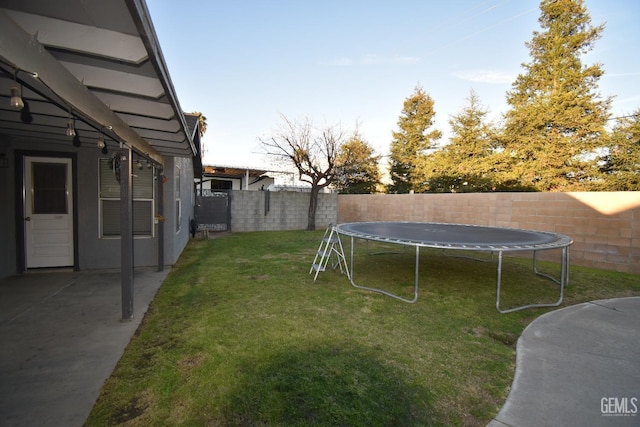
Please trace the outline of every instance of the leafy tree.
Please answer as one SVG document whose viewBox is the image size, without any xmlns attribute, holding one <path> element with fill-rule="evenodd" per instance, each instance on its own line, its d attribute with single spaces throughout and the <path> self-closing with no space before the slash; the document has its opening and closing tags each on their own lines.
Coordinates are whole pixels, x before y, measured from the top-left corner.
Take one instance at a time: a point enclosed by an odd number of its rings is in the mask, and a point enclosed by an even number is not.
<svg viewBox="0 0 640 427">
<path fill-rule="evenodd" d="M 439 130 L 434 129 L 430 130 L 434 123 L 435 118 L 434 101 L 420 86 L 416 86 L 414 93 L 404 101 L 403 108 L 398 123 L 400 130 L 393 133 L 393 140 L 390 149 L 390 168 L 392 184 L 388 188 L 389 192 L 395 193 L 422 192 L 427 188 L 425 169 L 427 157 L 430 150 L 434 149 L 436 141 L 441 138 L 442 134 Z"/>
<path fill-rule="evenodd" d="M 200 125 L 199 132 L 201 138 L 206 133 L 207 127 L 207 121 L 206 123 L 207 118 L 200 112 L 193 112 L 189 114 L 199 117 L 198 118 L 198 120 Z"/>
<path fill-rule="evenodd" d="M 299 179 L 311 185 L 307 230 L 315 230 L 315 217 L 318 200 L 318 195 L 321 189 L 332 184 L 335 178 L 335 170 L 337 153 L 345 138 L 344 132 L 337 126 L 330 126 L 317 130 L 308 118 L 302 120 L 294 121 L 281 114 L 282 123 L 270 138 L 259 140 L 266 154 L 272 157 L 274 162 L 283 165 L 293 165 L 298 172 Z"/>
<path fill-rule="evenodd" d="M 449 121 L 452 131 L 450 142 L 440 150 L 436 152 L 429 158 L 427 172 L 429 187 L 428 191 L 435 192 L 474 192 L 495 191 L 499 185 L 496 174 L 496 163 L 501 155 L 497 152 L 496 133 L 493 124 L 487 122 L 488 110 L 483 108 L 475 91 L 471 90 L 467 99 L 468 103 L 459 114 L 451 116 Z"/>
<path fill-rule="evenodd" d="M 632 115 L 620 119 L 618 123 L 614 128 L 610 140 L 610 144 L 608 148 L 608 155 L 604 158 L 602 169 L 605 174 L 604 183 L 598 188 L 602 190 L 619 191 L 640 191 L 640 108 Z"/>
<path fill-rule="evenodd" d="M 611 99 L 598 99 L 597 82 L 604 73 L 600 65 L 583 66 L 580 56 L 591 50 L 595 41 L 600 38 L 604 25 L 593 27 L 588 13 L 581 0 L 543 0 L 540 5 L 541 13 L 539 21 L 543 31 L 534 31 L 532 40 L 527 43 L 532 59 L 530 63 L 523 64 L 524 72 L 518 76 L 507 94 L 507 101 L 511 108 L 505 115 L 504 146 L 510 157 L 509 175 L 504 178 L 514 180 L 524 186 L 532 185 L 540 191 L 585 189 L 597 173 L 597 169 L 587 155 L 601 144 Z"/>
<path fill-rule="evenodd" d="M 378 166 L 380 156 L 375 154 L 374 149 L 364 140 L 360 134 L 356 131 L 348 141 L 341 146 L 337 157 L 335 174 L 336 178 L 335 185 L 339 192 L 347 194 L 368 194 L 375 193 L 380 182 L 380 172 Z"/>
</svg>

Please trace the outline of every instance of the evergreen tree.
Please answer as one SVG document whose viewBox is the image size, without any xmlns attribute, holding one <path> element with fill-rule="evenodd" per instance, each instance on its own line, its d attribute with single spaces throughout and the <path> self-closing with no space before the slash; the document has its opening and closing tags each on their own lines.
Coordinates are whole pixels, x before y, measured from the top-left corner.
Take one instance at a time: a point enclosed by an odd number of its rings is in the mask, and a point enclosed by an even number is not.
<svg viewBox="0 0 640 427">
<path fill-rule="evenodd" d="M 640 109 L 632 115 L 621 119 L 615 127 L 611 135 L 610 144 L 608 148 L 608 154 L 605 158 L 602 167 L 605 176 L 599 190 L 616 191 L 640 191 Z"/>
<path fill-rule="evenodd" d="M 591 50 L 595 41 L 600 38 L 604 25 L 593 27 L 588 13 L 581 0 L 543 0 L 540 5 L 541 13 L 539 21 L 543 31 L 535 31 L 531 41 L 527 43 L 533 61 L 523 65 L 524 72 L 518 76 L 507 96 L 507 101 L 511 108 L 505 115 L 504 146 L 510 157 L 511 165 L 506 180 L 512 179 L 522 186 L 533 185 L 538 191 L 570 190 L 586 189 L 597 173 L 594 162 L 587 161 L 588 155 L 601 144 L 611 99 L 598 99 L 597 82 L 604 73 L 600 65 L 583 66 L 580 57 Z"/>
<path fill-rule="evenodd" d="M 356 131 L 350 139 L 341 146 L 336 159 L 335 176 L 335 180 L 334 184 L 340 193 L 349 194 L 368 194 L 375 193 L 380 182 L 380 173 L 378 165 L 380 156 L 375 154 L 373 148 L 362 138 L 360 134 Z"/>
<path fill-rule="evenodd" d="M 400 130 L 393 133 L 393 139 L 390 149 L 390 169 L 392 182 L 387 191 L 394 193 L 423 192 L 427 189 L 426 176 L 426 161 L 429 150 L 434 149 L 436 141 L 443 135 L 439 130 L 430 130 L 434 123 L 435 116 L 434 101 L 420 86 L 416 86 L 414 93 L 404 101 L 403 108 L 398 124 Z"/>
<path fill-rule="evenodd" d="M 495 167 L 494 163 L 498 155 L 496 151 L 496 132 L 493 125 L 487 122 L 488 111 L 481 106 L 480 100 L 472 89 L 467 99 L 468 103 L 459 114 L 451 116 L 449 123 L 453 132 L 449 144 L 439 151 L 430 156 L 429 162 L 431 166 L 427 168 L 429 191 L 436 192 L 474 192 L 491 191 L 497 188 L 497 184 L 494 171 Z"/>
</svg>

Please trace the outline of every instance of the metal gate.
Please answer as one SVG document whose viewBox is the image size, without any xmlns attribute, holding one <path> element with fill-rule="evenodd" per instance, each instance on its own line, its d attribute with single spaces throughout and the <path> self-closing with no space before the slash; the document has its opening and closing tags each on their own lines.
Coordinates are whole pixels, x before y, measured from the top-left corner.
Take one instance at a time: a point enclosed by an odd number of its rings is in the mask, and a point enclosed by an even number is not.
<svg viewBox="0 0 640 427">
<path fill-rule="evenodd" d="M 202 189 L 197 192 L 201 194 L 196 197 L 196 211 L 198 230 L 217 231 L 231 231 L 231 201 L 229 193 L 225 191 Z"/>
</svg>

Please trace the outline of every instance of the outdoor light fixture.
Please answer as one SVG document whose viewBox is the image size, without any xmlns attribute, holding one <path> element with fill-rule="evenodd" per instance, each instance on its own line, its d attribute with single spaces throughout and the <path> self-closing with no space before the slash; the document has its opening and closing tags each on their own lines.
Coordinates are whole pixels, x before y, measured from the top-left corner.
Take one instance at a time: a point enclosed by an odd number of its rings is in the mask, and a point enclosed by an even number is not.
<svg viewBox="0 0 640 427">
<path fill-rule="evenodd" d="M 71 137 L 75 137 L 76 136 L 76 132 L 74 126 L 74 121 L 70 116 L 68 119 L 66 131 L 66 135 Z"/>
<path fill-rule="evenodd" d="M 15 69 L 13 75 L 14 83 L 10 90 L 10 105 L 14 108 L 21 111 L 24 107 L 24 103 L 21 96 L 21 87 L 18 85 L 16 77 L 16 71 Z"/>
<path fill-rule="evenodd" d="M 106 146 L 102 132 L 102 130 L 101 128 L 97 143 L 98 148 L 103 149 L 106 147 Z"/>
<path fill-rule="evenodd" d="M 142 170 L 144 167 L 142 163 L 142 161 L 141 163 L 139 158 L 136 163 L 137 165 L 138 170 Z"/>
<path fill-rule="evenodd" d="M 102 125 L 100 129 L 100 132 L 97 143 L 98 148 L 100 148 L 102 154 L 107 154 L 108 152 L 108 148 L 104 138 L 103 130 L 105 127 L 110 130 L 112 129 L 112 126 L 107 125 L 107 126 Z"/>
<path fill-rule="evenodd" d="M 10 89 L 10 93 L 11 97 L 10 99 L 10 103 L 12 107 L 18 110 L 22 110 L 24 107 L 24 103 L 21 96 L 21 92 L 20 87 L 16 85 L 17 86 L 12 86 Z"/>
</svg>

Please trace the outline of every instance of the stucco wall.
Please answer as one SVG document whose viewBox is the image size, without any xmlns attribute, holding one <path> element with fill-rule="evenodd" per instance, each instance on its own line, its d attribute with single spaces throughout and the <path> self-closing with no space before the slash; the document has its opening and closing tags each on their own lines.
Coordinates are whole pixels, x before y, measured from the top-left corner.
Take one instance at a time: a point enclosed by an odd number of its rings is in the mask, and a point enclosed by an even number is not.
<svg viewBox="0 0 640 427">
<path fill-rule="evenodd" d="M 167 248 L 165 255 L 165 264 L 173 265 L 178 259 L 189 240 L 190 235 L 189 224 L 190 219 L 194 217 L 194 211 L 195 197 L 193 183 L 193 163 L 191 158 L 173 157 L 175 158 L 166 158 L 165 176 L 167 176 L 167 186 L 164 190 L 165 197 L 164 216 L 170 220 L 165 225 L 165 248 Z M 179 196 L 181 200 L 181 207 L 180 224 L 175 223 L 178 221 L 176 209 L 175 200 Z M 179 192 L 176 188 L 179 182 L 180 187 Z M 169 168 L 173 173 L 168 173 Z M 172 202 L 167 203 L 168 199 Z M 168 210 L 172 211 L 170 214 Z"/>
<path fill-rule="evenodd" d="M 248 231 L 301 230 L 307 229 L 308 211 L 310 196 L 309 192 L 294 192 L 280 191 L 276 192 L 258 191 L 238 191 L 234 190 L 230 192 L 231 202 L 231 230 L 235 232 Z M 325 193 L 320 193 L 318 197 L 318 206 L 316 212 L 316 229 L 326 228 L 331 223 L 336 223 L 338 210 L 337 205 L 337 194 Z M 268 210 L 265 200 L 269 196 Z"/>
<path fill-rule="evenodd" d="M 612 270 L 640 273 L 640 192 L 577 192 L 573 193 L 484 193 L 462 194 L 342 195 L 338 197 L 338 222 L 375 221 L 415 221 L 456 223 L 530 229 L 556 232 L 568 235 L 574 240 L 570 253 L 572 264 L 588 266 Z"/>
</svg>

